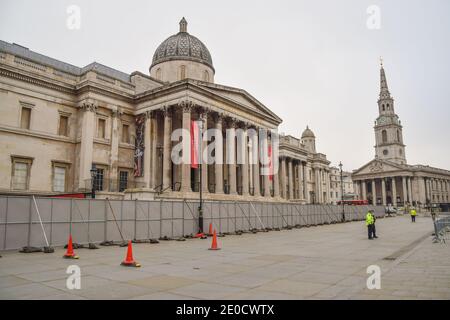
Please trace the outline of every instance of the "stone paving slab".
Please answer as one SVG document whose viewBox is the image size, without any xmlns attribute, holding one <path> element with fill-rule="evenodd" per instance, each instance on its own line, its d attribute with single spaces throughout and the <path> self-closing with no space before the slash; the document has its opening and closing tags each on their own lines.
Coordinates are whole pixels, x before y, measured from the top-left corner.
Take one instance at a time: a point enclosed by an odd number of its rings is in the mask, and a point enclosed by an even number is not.
<svg viewBox="0 0 450 320">
<path fill-rule="evenodd" d="M 220 251 L 209 251 L 210 240 L 163 241 L 159 244 L 133 244 L 134 258 L 142 264 L 141 268 L 125 268 L 119 265 L 126 255 L 126 247 L 102 247 L 98 250 L 79 249 L 75 252 L 80 256 L 79 260 L 62 260 L 65 249 L 57 248 L 54 254 L 34 253 L 3 252 L 0 261 L 0 299 L 7 299 L 177 299 L 375 299 L 450 299 L 450 244 L 432 244 L 430 235 L 433 229 L 430 218 L 421 218 L 413 225 L 407 215 L 393 218 L 377 219 L 377 240 L 367 241 L 364 222 L 355 222 L 306 228 L 219 238 Z M 374 264 L 380 266 L 382 274 L 380 291 L 366 289 L 367 267 Z M 69 265 L 78 265 L 81 269 L 81 290 L 66 289 L 66 270 Z M 392 260 L 384 259 L 400 252 L 399 256 Z"/>
</svg>

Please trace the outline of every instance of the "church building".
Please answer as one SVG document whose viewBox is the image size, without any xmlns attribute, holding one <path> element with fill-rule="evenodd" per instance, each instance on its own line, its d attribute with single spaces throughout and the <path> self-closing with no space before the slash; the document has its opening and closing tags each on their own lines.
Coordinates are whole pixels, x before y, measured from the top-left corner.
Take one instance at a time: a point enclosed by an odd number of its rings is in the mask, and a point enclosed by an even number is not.
<svg viewBox="0 0 450 320">
<path fill-rule="evenodd" d="M 395 112 L 394 101 L 389 91 L 384 68 L 381 63 L 380 78 L 380 92 L 378 102 L 378 109 L 379 115 L 375 122 L 374 128 L 375 134 L 375 158 L 371 161 L 353 172 L 352 177 L 360 199 L 369 200 L 370 204 L 401 206 L 408 204 L 418 206 L 422 206 L 432 203 L 449 203 L 450 191 L 450 171 L 423 165 L 411 165 L 407 163 L 403 135 L 403 127 L 399 117 Z"/>
</svg>

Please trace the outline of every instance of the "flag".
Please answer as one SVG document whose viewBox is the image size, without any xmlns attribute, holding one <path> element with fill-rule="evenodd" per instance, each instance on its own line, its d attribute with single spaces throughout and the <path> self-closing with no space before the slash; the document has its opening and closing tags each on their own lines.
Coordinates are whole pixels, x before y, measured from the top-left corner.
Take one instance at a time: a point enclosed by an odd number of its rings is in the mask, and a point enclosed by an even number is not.
<svg viewBox="0 0 450 320">
<path fill-rule="evenodd" d="M 199 155 L 199 130 L 198 123 L 195 121 L 191 121 L 190 135 L 191 151 L 191 159 L 190 157 L 191 163 L 191 168 L 195 168 L 196 170 L 198 167 L 199 161 L 198 153 Z"/>
</svg>

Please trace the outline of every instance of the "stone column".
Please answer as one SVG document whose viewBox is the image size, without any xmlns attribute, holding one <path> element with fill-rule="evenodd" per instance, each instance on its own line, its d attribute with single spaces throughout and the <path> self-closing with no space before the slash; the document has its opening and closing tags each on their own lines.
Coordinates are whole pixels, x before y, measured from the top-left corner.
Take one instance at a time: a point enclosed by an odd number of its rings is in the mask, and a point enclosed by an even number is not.
<svg viewBox="0 0 450 320">
<path fill-rule="evenodd" d="M 229 173 L 230 195 L 237 195 L 236 171 L 236 163 L 235 144 L 235 140 L 236 132 L 235 134 L 236 123 L 234 119 L 229 122 L 228 135 L 227 139 L 229 143 L 226 149 L 228 155 L 227 158 Z"/>
<path fill-rule="evenodd" d="M 269 174 L 265 174 L 264 176 L 263 174 L 264 192 L 264 197 L 271 197 L 270 190 L 270 176 Z M 264 144 L 263 151 L 266 155 L 267 159 L 268 157 L 268 145 L 269 147 L 268 140 L 268 131 L 264 129 L 265 130 L 265 134 L 264 137 L 265 137 L 262 142 Z M 268 170 L 268 164 L 264 164 L 264 168 L 267 168 Z"/>
<path fill-rule="evenodd" d="M 204 109 L 200 115 L 200 117 L 202 128 L 202 133 L 203 137 L 198 137 L 202 139 L 202 149 L 200 153 L 200 157 L 199 161 L 201 161 L 202 167 L 201 173 L 202 175 L 202 193 L 205 193 L 204 194 L 209 192 L 208 183 L 208 167 L 207 163 L 205 163 L 203 155 L 206 149 L 207 149 L 208 141 L 207 133 L 208 125 L 207 121 L 208 119 L 208 111 Z"/>
<path fill-rule="evenodd" d="M 288 162 L 288 171 L 289 195 L 289 199 L 293 199 L 294 197 L 293 192 L 294 194 L 293 181 L 293 166 L 292 159 L 289 159 Z"/>
<path fill-rule="evenodd" d="M 170 190 L 171 186 L 171 173 L 172 169 L 171 154 L 171 143 L 172 121 L 172 117 L 171 110 L 166 106 L 163 111 L 164 117 L 164 128 L 163 159 L 163 190 Z"/>
<path fill-rule="evenodd" d="M 181 169 L 181 185 L 180 192 L 192 192 L 191 183 L 191 139 L 190 135 L 191 119 L 191 103 L 182 103 L 181 108 L 182 106 L 182 111 L 183 147 L 183 163 Z"/>
<path fill-rule="evenodd" d="M 248 153 L 248 136 L 247 132 L 248 126 L 244 125 L 242 129 L 242 140 L 241 142 L 242 144 L 240 152 L 242 153 L 243 157 L 243 163 L 241 164 L 242 170 L 242 195 L 244 196 L 248 196 L 249 194 L 249 167 L 248 162 L 249 164 Z"/>
<path fill-rule="evenodd" d="M 306 163 L 302 163 L 303 173 L 302 171 L 303 183 L 303 198 L 307 201 L 305 202 L 310 203 L 308 188 L 308 179 Z"/>
<path fill-rule="evenodd" d="M 279 174 L 279 169 L 278 167 L 278 171 L 274 172 L 276 171 L 274 170 L 273 178 L 274 194 L 274 198 L 276 198 L 280 197 Z M 275 163 L 275 160 L 273 160 L 274 152 L 272 152 L 272 163 Z"/>
<path fill-rule="evenodd" d="M 326 186 L 327 202 L 330 203 L 331 203 L 331 194 L 330 196 L 331 190 L 330 173 L 328 170 L 326 173 Z"/>
<path fill-rule="evenodd" d="M 119 144 L 120 133 L 119 128 L 119 122 L 122 112 L 115 106 L 111 113 L 112 123 L 111 138 L 111 142 L 109 168 L 109 179 L 110 181 L 108 190 L 114 192 L 119 191 L 118 170 Z M 144 149 L 144 166 L 143 170 L 144 174 L 144 181 L 147 186 L 148 181 L 148 177 L 146 175 L 146 171 L 148 171 L 148 168 L 146 168 L 149 157 L 146 153 L 147 146 L 145 144 Z M 146 137 L 147 131 L 145 128 L 144 137 L 144 143 L 148 140 Z M 144 124 L 147 126 L 147 123 Z"/>
<path fill-rule="evenodd" d="M 297 165 L 297 169 L 298 183 L 298 197 L 299 199 L 303 199 L 302 194 L 302 165 L 300 161 Z"/>
<path fill-rule="evenodd" d="M 362 197 L 363 200 L 367 200 L 366 184 L 366 182 L 367 181 L 363 180 L 361 181 Z"/>
<path fill-rule="evenodd" d="M 413 178 L 409 177 L 408 178 L 408 198 L 411 205 L 413 201 L 412 194 L 412 183 L 411 179 Z"/>
<path fill-rule="evenodd" d="M 152 176 L 151 167 L 152 145 L 152 140 L 151 134 L 152 130 L 151 111 L 147 111 L 145 114 L 145 119 L 144 142 L 144 183 L 146 188 L 150 188 L 151 186 L 151 174 Z"/>
<path fill-rule="evenodd" d="M 260 187 L 259 165 L 259 150 L 258 135 L 259 131 L 258 128 L 255 128 L 256 133 L 252 138 L 252 162 L 253 182 L 254 196 L 257 197 L 261 196 Z"/>
<path fill-rule="evenodd" d="M 157 128 L 158 124 L 156 117 L 156 113 L 152 111 L 151 118 L 151 134 L 149 138 L 151 139 L 152 148 L 151 157 L 151 163 L 150 188 L 151 188 L 155 189 L 157 185 L 157 165 L 158 161 L 157 146 L 157 136 L 158 132 Z"/>
<path fill-rule="evenodd" d="M 97 107 L 95 103 L 88 101 L 82 103 L 79 107 L 82 113 L 81 138 L 79 156 L 78 186 L 78 189 L 84 190 L 91 189 L 91 175 L 90 171 L 92 166 L 94 131 L 96 127 L 95 123 Z"/>
<path fill-rule="evenodd" d="M 387 205 L 386 201 L 387 203 L 386 194 L 386 185 L 385 178 L 381 178 L 382 195 L 382 202 L 383 206 L 386 206 Z"/>
<path fill-rule="evenodd" d="M 397 205 L 397 199 L 396 182 L 396 177 L 392 177 L 391 184 L 392 182 L 392 189 L 391 187 L 392 193 L 392 198 L 393 206 L 396 207 Z"/>
<path fill-rule="evenodd" d="M 215 158 L 216 162 L 214 166 L 215 170 L 215 193 L 219 194 L 223 194 L 223 135 L 218 136 L 220 137 L 215 137 Z M 215 127 L 218 132 L 222 133 L 222 122 L 223 118 L 221 114 L 217 114 L 215 117 Z"/>
<path fill-rule="evenodd" d="M 403 205 L 405 205 L 407 201 L 408 203 L 407 192 L 407 188 L 406 179 L 403 175 L 402 177 L 402 184 L 403 200 Z"/>
<path fill-rule="evenodd" d="M 373 179 L 371 183 L 372 183 L 372 203 L 373 205 L 377 205 L 377 201 L 376 186 L 375 179 Z"/>
<path fill-rule="evenodd" d="M 303 173 L 303 163 L 300 161 L 298 164 L 298 185 L 299 195 L 299 199 L 304 199 L 303 184 L 303 178 L 304 180 Z"/>
<path fill-rule="evenodd" d="M 281 159 L 281 192 L 282 198 L 287 199 L 286 180 L 286 159 L 287 158 L 283 157 Z"/>
</svg>

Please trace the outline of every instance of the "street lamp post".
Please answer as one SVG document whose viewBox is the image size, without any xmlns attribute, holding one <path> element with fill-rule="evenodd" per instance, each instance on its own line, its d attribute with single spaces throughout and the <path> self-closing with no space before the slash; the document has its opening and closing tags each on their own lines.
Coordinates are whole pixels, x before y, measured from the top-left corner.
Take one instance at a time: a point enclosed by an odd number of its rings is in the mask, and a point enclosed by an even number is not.
<svg viewBox="0 0 450 320">
<path fill-rule="evenodd" d="M 95 199 L 95 178 L 97 174 L 97 170 L 95 165 L 93 165 L 90 171 L 91 177 L 91 198 L 94 199 Z"/>
<path fill-rule="evenodd" d="M 339 163 L 340 171 L 340 176 L 341 192 L 341 196 L 342 214 L 342 222 L 345 222 L 345 214 L 344 201 L 344 197 L 343 180 L 343 173 L 342 166 L 343 166 L 341 162 Z"/>
</svg>

